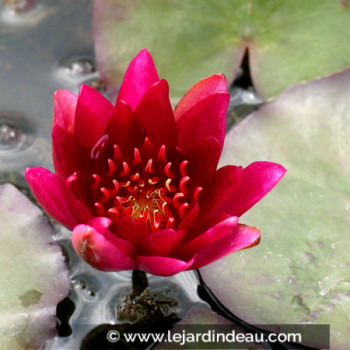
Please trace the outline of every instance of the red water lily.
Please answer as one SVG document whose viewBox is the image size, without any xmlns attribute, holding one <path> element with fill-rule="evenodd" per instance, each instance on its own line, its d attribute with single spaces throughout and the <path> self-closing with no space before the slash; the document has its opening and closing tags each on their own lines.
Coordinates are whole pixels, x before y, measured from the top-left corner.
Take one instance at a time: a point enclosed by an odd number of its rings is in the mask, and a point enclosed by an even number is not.
<svg viewBox="0 0 350 350">
<path fill-rule="evenodd" d="M 85 261 L 100 270 L 113 271 L 140 269 L 157 275 L 168 276 L 185 270 L 199 268 L 235 251 L 256 245 L 260 238 L 260 230 L 238 223 L 238 218 L 272 189 L 285 173 L 285 169 L 278 164 L 267 162 L 255 162 L 244 169 L 238 166 L 226 166 L 216 170 L 224 142 L 226 112 L 229 100 L 224 75 L 216 74 L 202 80 L 192 87 L 173 111 L 169 102 L 168 85 L 165 80 L 160 80 L 151 57 L 146 50 L 142 50 L 131 63 L 124 78 L 115 106 L 94 89 L 85 85 L 81 87 L 78 97 L 66 90 L 56 91 L 54 98 L 54 118 L 52 134 L 55 174 L 41 167 L 27 168 L 25 176 L 36 198 L 49 215 L 73 231 L 72 239 L 75 250 Z"/>
</svg>

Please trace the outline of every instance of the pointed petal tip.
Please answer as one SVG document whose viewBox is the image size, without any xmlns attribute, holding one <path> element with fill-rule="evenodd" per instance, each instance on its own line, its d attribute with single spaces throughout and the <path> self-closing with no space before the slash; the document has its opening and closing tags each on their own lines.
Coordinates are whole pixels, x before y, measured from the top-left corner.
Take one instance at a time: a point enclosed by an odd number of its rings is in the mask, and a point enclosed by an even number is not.
<svg viewBox="0 0 350 350">
<path fill-rule="evenodd" d="M 256 167 L 261 169 L 266 172 L 266 176 L 271 178 L 270 179 L 273 184 L 274 183 L 271 188 L 271 189 L 283 178 L 287 171 L 287 169 L 281 165 L 282 164 L 266 161 L 258 161 L 249 165 L 248 167 L 252 166 L 256 166 Z"/>
<path fill-rule="evenodd" d="M 169 85 L 166 79 L 160 79 L 160 80 L 156 82 L 151 86 L 154 87 L 152 86 L 156 86 L 160 85 L 162 89 L 164 89 L 166 92 L 167 90 L 169 95 Z"/>
<path fill-rule="evenodd" d="M 77 96 L 68 90 L 59 90 L 54 92 L 53 97 L 54 110 L 53 117 L 53 127 L 57 125 L 68 132 L 73 133 L 75 120 L 75 113 L 77 102 Z"/>
<path fill-rule="evenodd" d="M 28 174 L 29 176 L 29 174 L 32 168 L 33 169 L 32 167 L 26 167 L 25 172 L 24 170 L 24 174 L 25 178 Z"/>
<path fill-rule="evenodd" d="M 159 81 L 159 77 L 152 57 L 146 48 L 139 51 L 139 52 L 130 63 L 127 69 L 122 83 L 119 91 L 117 100 L 125 100 L 130 106 L 133 111 L 135 110 L 140 101 L 146 93 L 155 82 Z"/>
<path fill-rule="evenodd" d="M 241 249 L 247 249 L 259 244 L 261 239 L 261 230 L 255 227 L 242 224 L 239 224 L 240 227 L 247 228 L 247 230 L 249 230 L 251 237 L 251 243 L 245 247 Z"/>
<path fill-rule="evenodd" d="M 72 234 L 72 244 L 77 254 L 90 265 L 99 270 L 106 271 L 114 271 L 129 270 L 137 268 L 136 264 L 131 256 L 135 253 L 134 248 L 127 242 L 114 236 L 112 232 L 107 229 L 104 229 L 100 231 L 98 227 L 94 227 L 82 224 L 75 227 Z"/>
<path fill-rule="evenodd" d="M 79 89 L 78 95 L 78 99 L 86 90 L 90 90 L 97 91 L 97 90 L 88 85 L 83 83 L 83 85 L 82 83 Z"/>
<path fill-rule="evenodd" d="M 44 173 L 48 172 L 48 170 L 44 168 L 40 167 L 27 167 L 25 170 L 24 175 L 28 182 L 28 179 L 32 179 L 34 175 L 35 176 L 40 175 L 44 172 Z"/>
<path fill-rule="evenodd" d="M 201 80 L 191 87 L 188 91 L 179 102 L 174 111 L 176 120 L 178 119 L 190 109 L 198 103 L 207 98 L 220 92 L 227 92 L 227 84 L 226 77 L 221 73 L 216 73 Z"/>
<path fill-rule="evenodd" d="M 135 58 L 138 57 L 145 57 L 153 59 L 152 58 L 152 57 L 149 51 L 145 48 L 141 49 L 137 55 L 136 54 Z"/>
<path fill-rule="evenodd" d="M 44 168 L 38 167 L 33 167 L 25 169 L 25 177 L 34 196 L 45 211 L 53 218 L 69 229 L 72 229 L 77 223 L 76 219 L 73 216 L 69 208 L 67 200 L 64 194 L 64 184 L 56 175 Z"/>
<path fill-rule="evenodd" d="M 62 89 L 54 91 L 53 96 L 54 100 L 58 99 L 65 96 L 70 96 L 74 95 L 76 98 L 76 95 L 69 90 L 65 89 Z"/>
<path fill-rule="evenodd" d="M 224 237 L 203 248 L 196 253 L 193 258 L 194 260 L 193 264 L 191 268 L 195 269 L 203 267 L 237 251 L 243 250 L 254 246 L 258 244 L 260 240 L 260 230 L 254 227 L 248 226 L 239 223 L 235 230 L 231 234 Z"/>
<path fill-rule="evenodd" d="M 285 174 L 286 170 L 281 164 L 265 161 L 258 161 L 250 164 L 250 165 L 243 169 L 243 178 L 238 188 L 221 206 L 218 211 L 223 211 L 235 216 L 241 216 L 254 205 L 258 202 L 275 187 Z"/>
<path fill-rule="evenodd" d="M 227 90 L 227 81 L 226 77 L 223 73 L 219 72 L 215 74 L 214 74 L 206 79 L 217 80 L 215 81 L 219 82 L 218 84 L 217 91 L 221 91 L 219 89 L 221 86 L 222 90 Z"/>
</svg>

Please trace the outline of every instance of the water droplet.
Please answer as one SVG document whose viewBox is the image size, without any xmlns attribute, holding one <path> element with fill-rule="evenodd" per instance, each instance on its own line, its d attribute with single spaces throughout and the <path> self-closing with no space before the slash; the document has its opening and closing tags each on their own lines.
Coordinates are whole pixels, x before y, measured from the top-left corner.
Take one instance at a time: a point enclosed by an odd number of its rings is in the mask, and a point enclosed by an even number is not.
<svg viewBox="0 0 350 350">
<path fill-rule="evenodd" d="M 33 142 L 35 138 L 32 125 L 25 119 L 21 116 L 17 114 L 13 113 L 0 113 L 0 151 L 17 151 L 22 150 L 28 147 Z"/>
<path fill-rule="evenodd" d="M 49 11 L 47 11 L 48 7 L 46 4 L 42 3 L 42 0 L 5 0 L 0 13 L 0 18 L 4 23 L 18 25 L 23 26 L 34 25 L 44 18 L 48 15 Z"/>
<path fill-rule="evenodd" d="M 21 132 L 18 128 L 13 125 L 5 123 L 1 123 L 0 126 L 0 144 L 1 148 L 11 146 L 18 144 L 19 141 L 21 136 Z"/>
<path fill-rule="evenodd" d="M 88 301 L 92 301 L 97 298 L 98 294 L 94 289 L 89 287 L 86 281 L 82 279 L 72 279 L 71 282 L 75 290 Z"/>
<path fill-rule="evenodd" d="M 37 1 L 35 0 L 4 0 L 5 10 L 9 11 L 13 15 L 17 15 L 25 13 L 35 8 Z"/>
<path fill-rule="evenodd" d="M 88 58 L 77 58 L 67 62 L 65 65 L 65 73 L 73 76 L 80 75 L 92 74 L 91 73 L 95 72 L 95 67 L 93 61 Z"/>
<path fill-rule="evenodd" d="M 95 66 L 94 59 L 86 55 L 82 55 L 80 56 L 76 56 L 64 59 L 60 65 L 55 71 L 54 74 L 55 78 L 65 81 L 65 83 L 73 84 L 74 87 L 70 88 L 72 90 L 76 89 L 78 90 L 81 84 L 86 84 L 91 86 L 99 91 L 106 96 L 106 91 L 101 78 Z"/>
</svg>

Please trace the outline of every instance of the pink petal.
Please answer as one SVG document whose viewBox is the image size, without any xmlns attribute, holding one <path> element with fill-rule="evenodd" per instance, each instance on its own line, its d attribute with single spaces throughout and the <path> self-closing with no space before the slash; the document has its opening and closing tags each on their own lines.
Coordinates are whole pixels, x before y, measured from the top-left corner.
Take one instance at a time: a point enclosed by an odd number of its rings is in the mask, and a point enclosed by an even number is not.
<svg viewBox="0 0 350 350">
<path fill-rule="evenodd" d="M 170 276 L 186 270 L 192 265 L 193 261 L 186 262 L 181 260 L 176 259 L 167 257 L 155 256 L 140 256 L 137 258 L 138 262 L 138 269 L 139 269 L 152 274 L 162 276 Z"/>
<path fill-rule="evenodd" d="M 64 193 L 64 183 L 55 175 L 46 169 L 38 167 L 27 168 L 25 172 L 25 177 L 35 197 L 42 207 L 48 214 L 63 225 L 70 229 L 77 225 L 77 222 L 70 211 L 67 200 Z"/>
<path fill-rule="evenodd" d="M 88 221 L 87 224 L 87 225 L 93 227 L 94 229 L 102 234 L 105 234 L 106 231 L 110 231 L 110 228 L 113 222 L 110 218 L 104 217 L 95 217 Z"/>
<path fill-rule="evenodd" d="M 222 258 L 223 257 L 233 252 L 251 247 L 259 243 L 260 239 L 260 231 L 256 228 L 240 224 L 234 229 L 232 233 L 225 236 L 219 240 L 205 247 L 196 253 L 193 259 L 194 261 L 190 269 L 196 269 L 202 267 Z"/>
<path fill-rule="evenodd" d="M 109 141 L 112 143 L 117 144 L 120 150 L 124 157 L 132 155 L 135 147 L 139 148 L 141 146 L 141 142 L 143 138 L 144 133 L 141 127 L 137 121 L 135 115 L 131 110 L 129 105 L 124 101 L 118 100 L 116 105 L 116 109 L 114 114 L 110 120 L 107 127 L 106 132 L 109 136 Z"/>
<path fill-rule="evenodd" d="M 226 113 L 229 101 L 229 94 L 226 92 L 219 92 L 206 98 L 196 104 L 184 114 L 179 117 L 176 122 L 177 132 L 178 130 L 180 148 L 186 153 L 198 142 L 205 138 L 212 137 L 218 140 L 220 144 L 220 151 L 223 146 L 226 128 Z"/>
<path fill-rule="evenodd" d="M 90 149 L 94 146 L 97 141 L 103 136 L 107 125 L 114 112 L 114 106 L 101 94 L 93 88 L 87 85 L 82 85 L 79 92 L 75 117 L 74 134 L 78 142 Z"/>
<path fill-rule="evenodd" d="M 236 191 L 223 202 L 218 211 L 223 211 L 235 216 L 240 216 L 253 206 L 257 202 L 267 194 L 280 180 L 284 175 L 287 170 L 278 164 L 269 162 L 254 162 L 243 170 L 243 176 L 240 184 Z"/>
<path fill-rule="evenodd" d="M 77 175 L 74 174 L 69 177 L 65 183 L 65 196 L 67 200 L 70 209 L 73 215 L 76 219 L 78 223 L 85 223 L 91 219 L 94 217 L 88 207 L 84 204 L 81 198 L 77 198 L 77 196 L 74 190 L 75 184 L 77 180 Z"/>
<path fill-rule="evenodd" d="M 99 232 L 95 228 L 88 225 L 79 225 L 74 228 L 72 235 L 72 240 L 73 246 L 78 255 L 94 268 L 104 271 L 117 271 L 135 269 L 136 265 L 131 256 L 135 253 L 131 244 L 123 240 L 116 237 L 106 228 Z"/>
<path fill-rule="evenodd" d="M 53 161 L 56 175 L 63 181 L 67 178 L 73 173 L 79 169 L 86 168 L 88 159 L 87 155 L 84 151 L 83 147 L 78 144 L 73 134 L 69 133 L 58 126 L 54 126 L 52 132 L 52 145 Z"/>
<path fill-rule="evenodd" d="M 218 162 L 220 157 L 221 151 L 219 142 L 213 138 L 207 138 L 201 140 L 196 144 L 191 149 L 185 156 L 189 162 L 186 170 L 191 179 L 191 182 L 195 187 L 200 186 L 202 187 L 210 180 L 214 174 L 216 170 Z"/>
<path fill-rule="evenodd" d="M 241 181 L 243 171 L 242 167 L 230 166 L 226 166 L 221 168 L 216 172 L 211 180 L 200 194 L 199 199 L 200 211 L 202 217 L 207 217 L 220 207 L 227 199 L 231 197 L 238 187 Z"/>
<path fill-rule="evenodd" d="M 190 232 L 186 237 L 186 239 L 185 243 L 186 243 L 193 239 L 204 232 L 205 232 L 214 226 L 227 219 L 231 217 L 229 214 L 221 212 L 217 214 L 206 217 L 203 218 L 196 223 L 196 226 L 192 227 L 191 231 Z"/>
<path fill-rule="evenodd" d="M 182 245 L 178 248 L 177 253 L 174 253 L 173 256 L 179 258 L 186 260 L 192 258 L 195 253 L 204 248 L 226 236 L 232 234 L 233 230 L 237 227 L 238 221 L 238 217 L 229 217 L 218 223 L 186 244 Z"/>
<path fill-rule="evenodd" d="M 128 218 L 120 218 L 122 219 L 115 220 L 111 229 L 116 236 L 128 241 L 136 247 L 146 236 L 150 234 L 150 232 L 146 226 L 146 225 L 142 223 L 138 223 Z"/>
<path fill-rule="evenodd" d="M 75 114 L 77 102 L 77 98 L 74 94 L 67 90 L 59 90 L 54 93 L 54 108 L 53 127 L 58 126 L 67 132 L 73 134 L 74 130 Z"/>
<path fill-rule="evenodd" d="M 133 112 L 145 94 L 150 88 L 153 84 L 159 81 L 159 79 L 153 60 L 149 53 L 146 49 L 142 49 L 138 54 L 131 62 L 125 74 L 118 96 L 118 101 L 123 100 L 127 102 L 130 106 Z"/>
<path fill-rule="evenodd" d="M 185 229 L 177 231 L 172 229 L 165 229 L 160 231 L 155 232 L 145 238 L 139 245 L 139 250 L 141 255 L 160 256 L 167 256 L 174 251 L 183 239 L 186 233 Z"/>
<path fill-rule="evenodd" d="M 179 102 L 174 111 L 175 119 L 177 121 L 184 114 L 195 105 L 206 98 L 218 92 L 227 91 L 227 85 L 225 75 L 218 73 L 201 80 L 194 85 L 183 97 Z"/>
<path fill-rule="evenodd" d="M 175 147 L 177 144 L 177 138 L 175 120 L 169 98 L 169 89 L 168 84 L 165 80 L 161 80 L 154 84 L 146 93 L 135 110 L 136 117 L 139 123 L 144 127 L 146 135 L 154 145 L 158 148 L 164 144 L 169 147 Z"/>
</svg>

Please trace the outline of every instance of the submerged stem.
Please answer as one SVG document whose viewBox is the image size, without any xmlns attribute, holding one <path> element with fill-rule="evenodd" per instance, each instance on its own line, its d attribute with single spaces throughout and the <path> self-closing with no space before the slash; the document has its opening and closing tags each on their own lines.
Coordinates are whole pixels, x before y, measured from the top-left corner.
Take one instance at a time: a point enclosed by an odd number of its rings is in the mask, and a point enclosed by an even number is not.
<svg viewBox="0 0 350 350">
<path fill-rule="evenodd" d="M 139 296 L 149 287 L 148 280 L 146 273 L 140 270 L 133 270 L 132 275 L 132 286 L 133 290 L 131 295 L 130 295 L 132 299 Z"/>
</svg>

